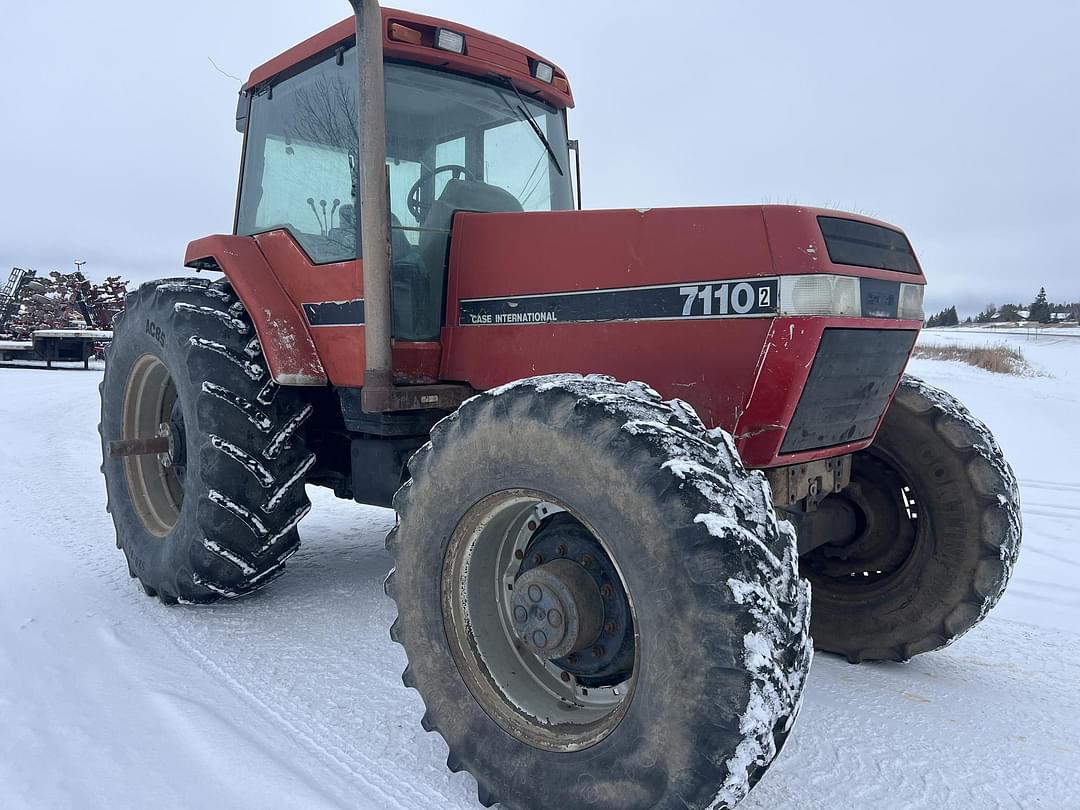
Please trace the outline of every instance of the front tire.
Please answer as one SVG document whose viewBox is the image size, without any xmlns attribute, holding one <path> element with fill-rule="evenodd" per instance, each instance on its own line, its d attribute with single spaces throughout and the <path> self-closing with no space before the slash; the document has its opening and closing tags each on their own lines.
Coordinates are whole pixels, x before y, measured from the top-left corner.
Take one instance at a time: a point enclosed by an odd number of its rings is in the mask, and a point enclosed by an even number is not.
<svg viewBox="0 0 1080 810">
<path fill-rule="evenodd" d="M 117 319 L 100 390 L 103 471 L 118 545 L 126 555 L 131 575 L 139 579 L 146 593 L 167 602 L 205 603 L 249 594 L 274 580 L 300 544 L 296 526 L 310 508 L 303 477 L 315 459 L 306 449 L 301 428 L 312 410 L 293 389 L 280 388 L 271 380 L 249 318 L 228 285 L 190 278 L 146 283 L 128 297 L 124 313 Z M 158 433 L 169 437 L 172 448 L 168 454 L 112 458 L 105 450 L 113 440 L 155 437 Z"/>
<path fill-rule="evenodd" d="M 387 539 L 397 567 L 386 582 L 400 614 L 390 634 L 409 655 L 403 682 L 419 691 L 427 706 L 422 725 L 447 739 L 450 770 L 467 769 L 477 778 L 480 802 L 519 810 L 693 808 L 729 808 L 742 799 L 776 757 L 798 713 L 810 659 L 808 590 L 798 576 L 794 535 L 788 524 L 777 524 L 764 477 L 743 468 L 727 435 L 708 436 L 694 413 L 681 402 L 664 402 L 649 388 L 604 377 L 561 376 L 528 380 L 476 397 L 434 428 L 430 442 L 410 460 L 411 481 L 395 497 L 399 523 Z M 573 653 L 563 627 L 586 633 Z M 559 593 L 581 594 L 562 601 Z"/>
<path fill-rule="evenodd" d="M 855 536 L 816 548 L 801 560 L 802 572 L 814 586 L 813 635 L 818 649 L 844 654 L 852 663 L 867 660 L 904 660 L 951 644 L 983 619 L 1003 595 L 1018 554 L 1022 530 L 1018 488 L 1015 478 L 990 430 L 949 394 L 909 375 L 904 377 L 873 446 L 854 457 L 851 487 L 833 498 L 846 498 L 860 518 Z"/>
</svg>

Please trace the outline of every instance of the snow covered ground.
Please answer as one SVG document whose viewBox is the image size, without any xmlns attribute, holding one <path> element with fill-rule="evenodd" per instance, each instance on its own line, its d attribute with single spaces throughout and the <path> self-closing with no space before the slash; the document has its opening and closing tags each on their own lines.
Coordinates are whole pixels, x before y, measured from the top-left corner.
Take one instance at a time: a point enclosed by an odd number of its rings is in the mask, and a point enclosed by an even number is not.
<svg viewBox="0 0 1080 810">
<path fill-rule="evenodd" d="M 471 777 L 447 773 L 442 739 L 421 732 L 421 700 L 400 685 L 404 654 L 387 637 L 394 609 L 381 588 L 390 563 L 382 544 L 393 513 L 351 505 L 314 490 L 315 510 L 302 526 L 305 544 L 284 578 L 250 600 L 208 608 L 162 607 L 129 579 L 106 513 L 96 430 L 98 373 L 0 369 L 0 808 L 371 808 L 477 808 Z M 915 361 L 913 371 L 955 393 L 994 429 L 1023 483 L 1025 543 L 1010 592 L 989 619 L 950 649 L 918 658 L 908 665 L 851 665 L 822 654 L 815 660 L 802 717 L 781 758 L 746 802 L 744 808 L 1080 808 L 1080 380 L 1080 340 L 1035 341 L 1009 335 L 1049 377 L 1001 377 L 954 363 Z M 985 339 L 946 330 L 925 335 L 926 342 Z"/>
</svg>

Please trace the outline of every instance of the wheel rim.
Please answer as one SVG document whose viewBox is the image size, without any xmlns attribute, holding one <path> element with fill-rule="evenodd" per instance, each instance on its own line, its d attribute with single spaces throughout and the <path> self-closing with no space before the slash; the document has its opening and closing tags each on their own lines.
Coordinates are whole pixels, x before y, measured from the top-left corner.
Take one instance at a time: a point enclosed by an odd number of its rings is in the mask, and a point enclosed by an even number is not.
<svg viewBox="0 0 1080 810">
<path fill-rule="evenodd" d="M 121 440 L 168 436 L 173 449 L 167 454 L 157 455 L 130 456 L 123 459 L 131 502 L 136 513 L 148 532 L 159 537 L 167 536 L 177 523 L 185 494 L 181 480 L 182 470 L 174 463 L 183 453 L 183 428 L 176 386 L 168 369 L 160 359 L 151 355 L 143 355 L 135 364 L 125 390 L 122 420 Z"/>
<path fill-rule="evenodd" d="M 849 488 L 835 497 L 844 498 L 856 511 L 858 528 L 854 536 L 818 547 L 804 558 L 815 586 L 843 593 L 859 593 L 868 589 L 876 591 L 899 579 L 920 550 L 926 546 L 929 528 L 928 520 L 920 512 L 921 497 L 895 459 L 879 450 L 870 450 L 860 459 Z"/>
<path fill-rule="evenodd" d="M 623 719 L 632 699 L 639 665 L 636 615 L 623 576 L 607 545 L 578 515 L 552 497 L 534 491 L 512 490 L 488 496 L 467 512 L 450 539 L 443 565 L 442 606 L 446 635 L 464 682 L 485 712 L 506 731 L 531 746 L 554 751 L 576 751 L 595 745 L 609 735 Z M 590 568 L 568 557 L 542 566 L 529 549 L 554 518 L 575 519 L 601 551 L 590 553 Z M 603 640 L 619 637 L 614 631 L 616 616 L 625 616 L 624 642 L 629 650 L 629 672 L 616 666 L 610 678 L 587 677 L 585 668 L 572 665 L 575 652 L 556 659 L 548 658 L 574 647 L 560 632 L 580 634 L 576 640 L 583 660 L 604 651 Z M 539 624 L 522 622 L 523 604 L 535 612 L 564 611 L 566 618 L 543 629 L 556 628 L 545 655 L 521 638 L 535 632 Z M 602 616 L 597 620 L 590 605 L 590 580 L 601 584 Z M 543 588 L 543 599 L 532 599 L 522 593 L 538 595 Z M 599 639 L 590 638 L 599 621 Z"/>
</svg>

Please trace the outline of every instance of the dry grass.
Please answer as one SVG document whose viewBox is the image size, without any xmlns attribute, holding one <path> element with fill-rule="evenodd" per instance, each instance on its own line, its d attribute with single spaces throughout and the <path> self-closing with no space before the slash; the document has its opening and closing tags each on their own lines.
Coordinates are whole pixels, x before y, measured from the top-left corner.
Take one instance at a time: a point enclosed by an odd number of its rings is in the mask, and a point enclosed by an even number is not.
<svg viewBox="0 0 1080 810">
<path fill-rule="evenodd" d="M 916 346 L 913 354 L 916 358 L 959 361 L 995 373 L 1022 376 L 1034 375 L 1035 371 L 1025 359 L 1020 349 L 1005 343 L 985 346 L 921 344 Z"/>
</svg>

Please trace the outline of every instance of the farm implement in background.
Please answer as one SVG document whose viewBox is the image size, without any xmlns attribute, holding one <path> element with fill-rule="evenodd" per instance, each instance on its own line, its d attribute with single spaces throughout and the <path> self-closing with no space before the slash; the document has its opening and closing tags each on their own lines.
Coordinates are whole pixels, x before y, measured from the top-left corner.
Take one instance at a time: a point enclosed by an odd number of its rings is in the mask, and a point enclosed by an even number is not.
<svg viewBox="0 0 1080 810">
<path fill-rule="evenodd" d="M 54 363 L 81 363 L 88 369 L 90 358 L 102 358 L 104 347 L 112 338 L 112 323 L 117 314 L 122 311 L 128 284 L 119 277 L 109 277 L 100 285 L 89 282 L 81 272 L 66 274 L 55 272 L 40 277 L 32 270 L 13 268 L 6 283 L 0 290 L 0 362 L 36 366 L 42 362 L 50 369 Z"/>
</svg>

